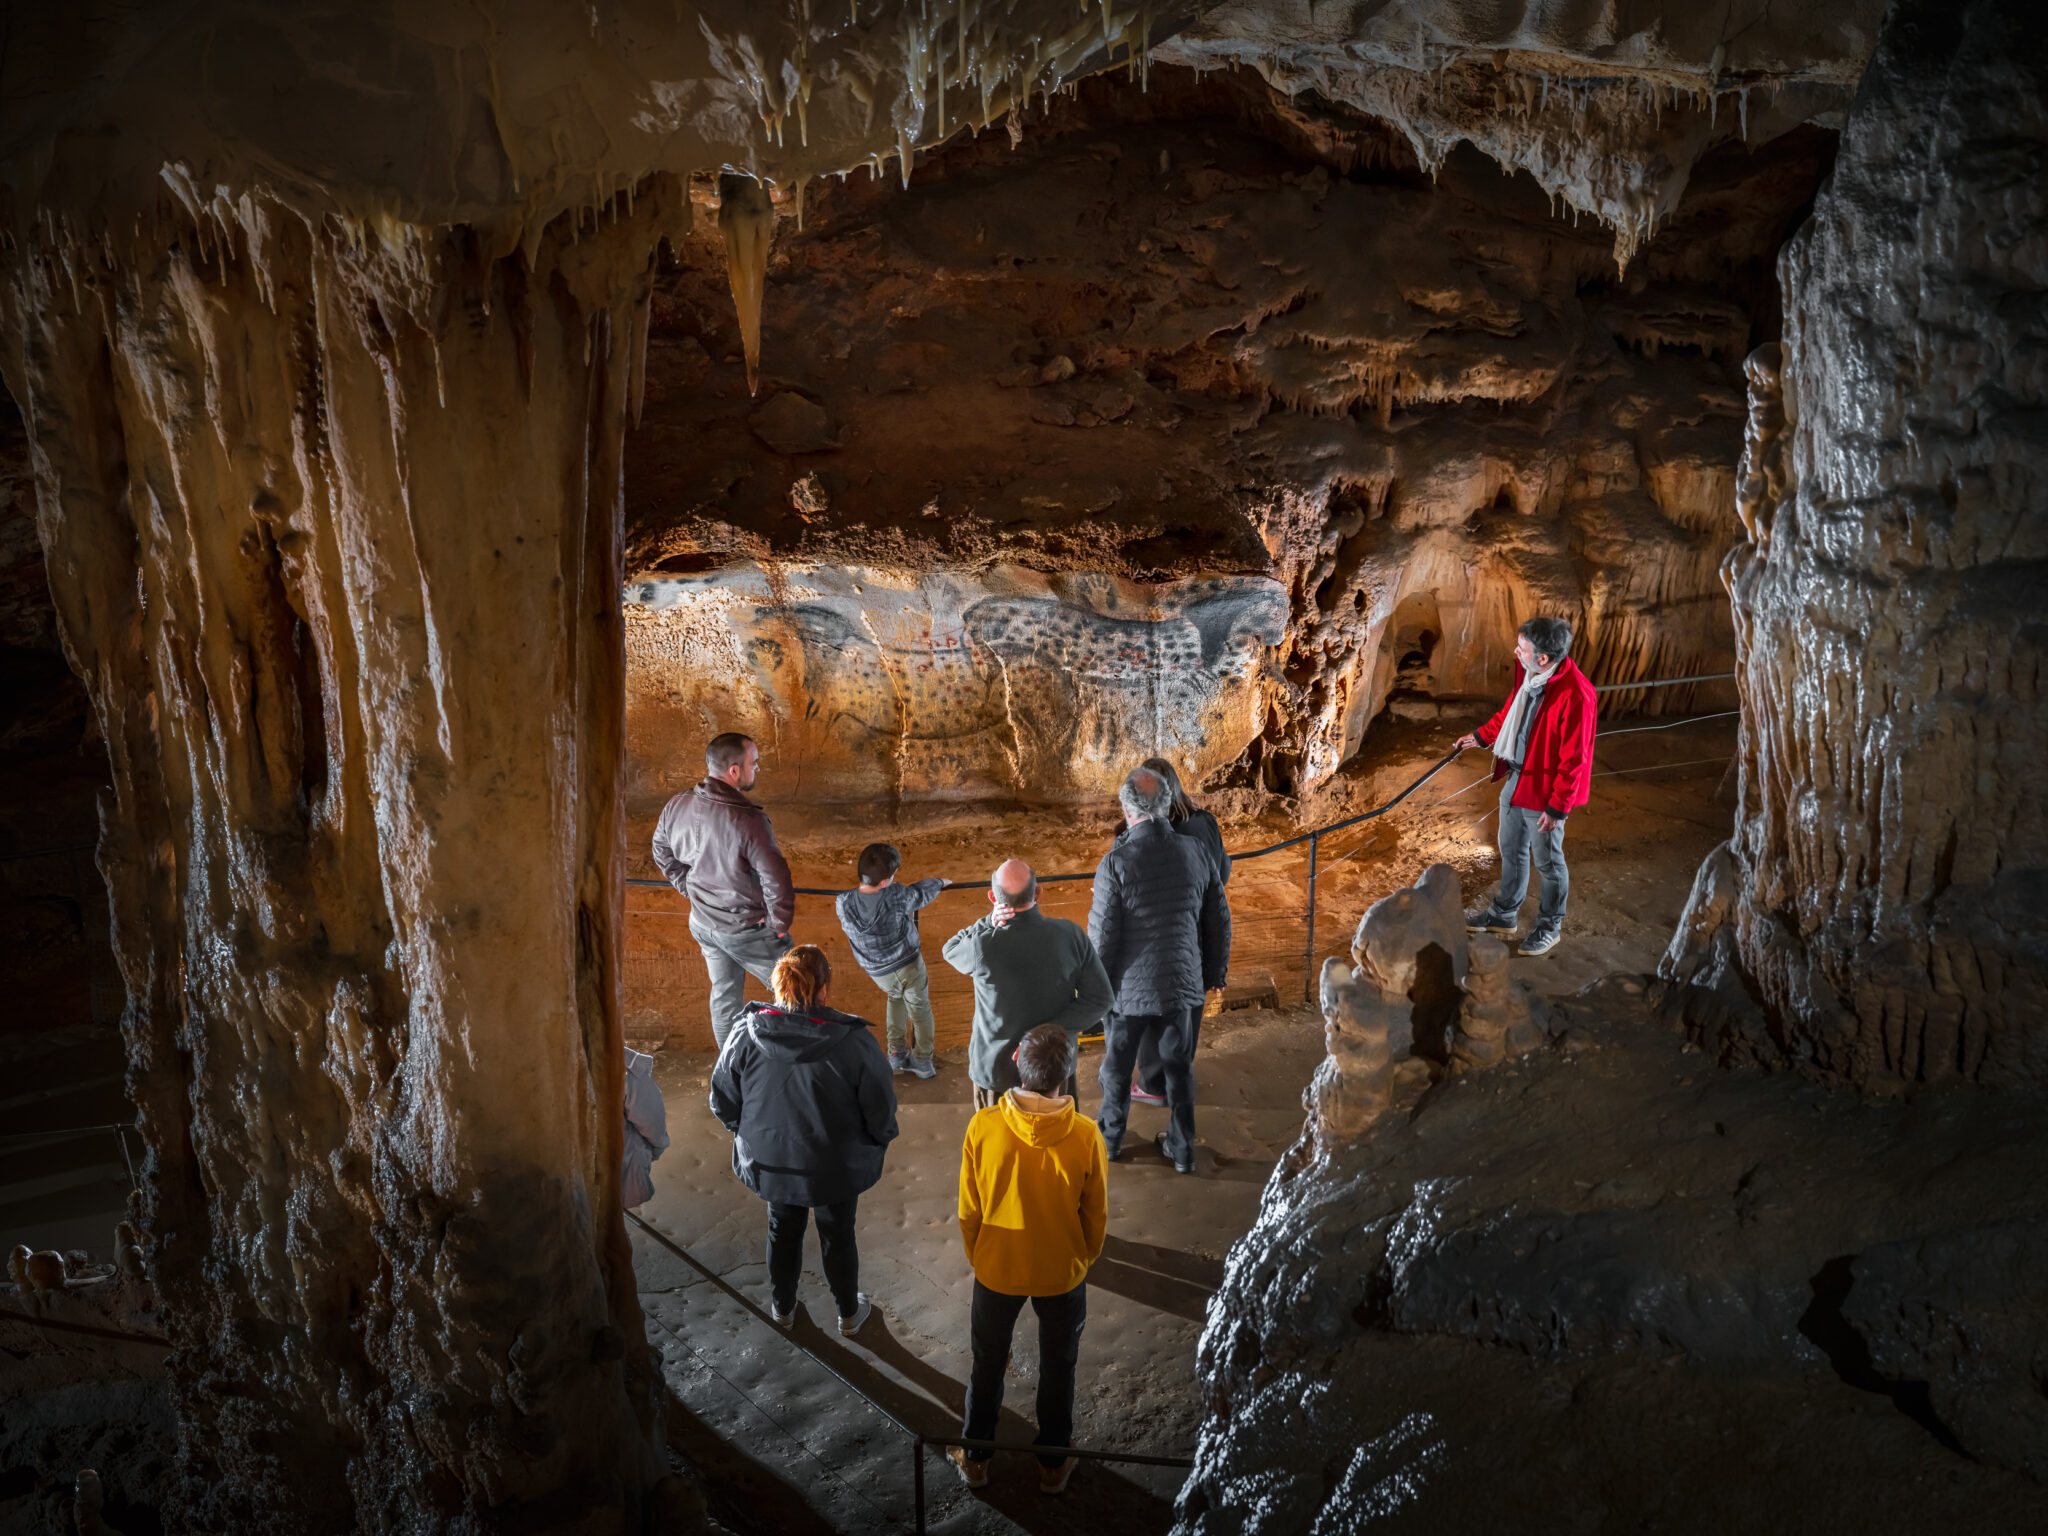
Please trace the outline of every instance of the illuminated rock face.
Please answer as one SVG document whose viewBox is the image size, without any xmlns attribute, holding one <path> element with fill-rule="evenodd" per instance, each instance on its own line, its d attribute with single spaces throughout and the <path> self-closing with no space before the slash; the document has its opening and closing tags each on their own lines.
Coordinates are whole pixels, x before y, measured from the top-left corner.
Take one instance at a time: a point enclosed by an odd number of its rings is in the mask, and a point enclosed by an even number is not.
<svg viewBox="0 0 2048 1536">
<path fill-rule="evenodd" d="M 619 451 L 662 196 L 649 188 L 637 217 L 541 244 L 537 264 L 481 260 L 463 235 L 369 247 L 267 202 L 204 241 L 183 217 L 140 227 L 119 270 L 76 248 L 18 250 L 0 300 L 10 339 L 6 381 L 34 435 L 42 534 L 65 645 L 91 696 L 113 765 L 100 849 L 126 988 L 129 1085 L 147 1147 L 141 1244 L 175 1344 L 169 1371 L 187 1459 L 177 1518 L 194 1530 L 632 1529 L 657 1478 L 653 1388 L 619 1204 L 622 1066 L 617 994 L 621 689 Z"/>
<path fill-rule="evenodd" d="M 818 569 L 1085 572 L 1150 584 L 1227 574 L 1263 582 L 1285 598 L 1284 632 L 1264 657 L 1253 732 L 1231 726 L 1203 758 L 1225 770 L 1212 782 L 1293 794 L 1324 782 L 1360 748 L 1382 708 L 1425 718 L 1507 690 L 1516 625 L 1536 611 L 1569 617 L 1579 661 L 1600 684 L 1731 671 L 1732 643 L 1718 564 L 1741 535 L 1733 490 L 1743 419 L 1740 361 L 1778 323 L 1770 260 L 1825 169 L 1828 137 L 1809 131 L 1767 149 L 1712 157 L 1623 281 L 1606 236 L 1467 150 L 1429 179 L 1395 136 L 1357 118 L 1312 118 L 1256 80 L 1158 70 L 1146 96 L 1101 81 L 1026 119 L 1020 146 L 988 133 L 926 158 L 910 191 L 863 176 L 812 188 L 803 231 L 782 220 L 766 278 L 759 394 L 749 394 L 722 238 L 705 212 L 663 275 L 650 337 L 647 416 L 628 442 L 628 563 L 635 578 L 691 576 L 765 561 L 801 582 Z M 1684 712 L 1733 706 L 1726 684 L 1713 694 L 1669 690 L 1607 703 Z M 1097 783 L 1100 770 L 1080 762 L 1024 770 L 1034 794 Z M 851 783 L 893 782 L 867 767 Z"/>
<path fill-rule="evenodd" d="M 1740 962 L 1793 1057 L 1864 1085 L 1956 1075 L 2009 1084 L 2047 1085 L 2048 807 L 2038 766 L 2048 750 L 2042 707 L 2041 569 L 2048 541 L 2039 417 L 2047 355 L 2035 315 L 2048 264 L 2036 231 L 2045 199 L 2037 128 L 2048 100 L 2048 51 L 2030 6 L 1906 6 L 1890 26 L 1847 128 L 1834 182 L 1781 262 L 1788 320 L 1781 375 L 1768 354 L 1752 366 L 1752 444 L 1742 506 L 1751 538 L 1729 561 L 1744 705 L 1741 811 L 1729 850 L 1709 861 L 1665 974 L 1715 982 L 1714 911 L 1732 921 Z"/>
<path fill-rule="evenodd" d="M 1017 568 L 907 576 L 856 568 L 765 572 L 755 566 L 704 578 L 639 582 L 628 587 L 629 749 L 637 777 L 653 789 L 693 772 L 705 741 L 720 730 L 742 729 L 762 741 L 779 777 L 805 799 L 865 801 L 1009 797 L 1044 800 L 1104 797 L 1144 756 L 1165 755 L 1197 780 L 1230 761 L 1257 735 L 1263 715 L 1261 657 L 1285 632 L 1285 591 L 1267 579 L 1240 577 L 1149 586 L 1102 577 L 1047 577 Z"/>
</svg>

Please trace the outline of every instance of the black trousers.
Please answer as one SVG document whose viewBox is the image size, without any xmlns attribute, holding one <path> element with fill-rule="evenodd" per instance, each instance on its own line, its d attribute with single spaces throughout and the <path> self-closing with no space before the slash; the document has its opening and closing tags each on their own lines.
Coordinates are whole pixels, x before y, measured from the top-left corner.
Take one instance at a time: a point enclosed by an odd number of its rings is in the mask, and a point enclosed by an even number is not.
<svg viewBox="0 0 2048 1536">
<path fill-rule="evenodd" d="M 855 1235 L 857 1199 L 815 1208 L 823 1271 L 841 1317 L 850 1316 L 858 1307 L 858 1256 Z M 802 1265 L 804 1235 L 812 1207 L 768 1202 L 767 1264 L 772 1298 L 777 1311 L 786 1314 L 793 1309 Z"/>
<path fill-rule="evenodd" d="M 971 1439 L 995 1439 L 1015 1324 L 1027 1299 L 1036 1314 L 1039 1326 L 1040 1372 L 1036 1404 L 1037 1432 L 1033 1444 L 1063 1447 L 1072 1445 L 1074 1392 L 1080 1339 L 1086 1316 L 1086 1282 L 1062 1295 L 1026 1298 L 993 1291 L 975 1281 L 971 1315 L 972 1366 L 962 1435 Z M 1057 1466 L 1067 1458 L 1060 1456 L 1040 1456 L 1042 1465 Z M 987 1461 L 994 1453 L 971 1450 L 966 1454 L 974 1460 Z"/>
<path fill-rule="evenodd" d="M 1192 1159 L 1195 1143 L 1192 1056 L 1202 1011 L 1199 1005 L 1167 1015 L 1126 1015 L 1112 1011 L 1105 1020 L 1105 1049 L 1099 1076 L 1102 1098 L 1097 1122 L 1111 1158 L 1121 1150 L 1128 1118 L 1132 1070 L 1144 1041 L 1152 1038 L 1162 1073 L 1169 1120 L 1165 1149 L 1177 1164 Z"/>
<path fill-rule="evenodd" d="M 1163 1097 L 1165 1092 L 1165 1076 L 1159 1060 L 1156 1036 L 1147 1035 L 1140 1042 L 1136 1066 L 1136 1080 L 1138 1087 L 1153 1095 Z M 1197 1010 L 1191 1026 L 1188 1053 L 1191 1064 L 1198 1049 L 1199 1028 L 1203 1010 Z"/>
</svg>

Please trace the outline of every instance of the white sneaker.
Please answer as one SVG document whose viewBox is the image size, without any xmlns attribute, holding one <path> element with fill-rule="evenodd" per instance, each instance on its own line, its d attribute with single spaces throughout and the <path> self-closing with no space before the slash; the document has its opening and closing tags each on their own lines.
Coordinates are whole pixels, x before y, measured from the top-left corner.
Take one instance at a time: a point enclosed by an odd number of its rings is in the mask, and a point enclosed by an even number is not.
<svg viewBox="0 0 2048 1536">
<path fill-rule="evenodd" d="M 794 1304 L 787 1313 L 778 1310 L 771 1296 L 769 1310 L 770 1319 L 779 1327 L 786 1329 L 792 1328 L 796 1315 L 796 1308 Z"/>
<path fill-rule="evenodd" d="M 873 1311 L 873 1303 L 865 1293 L 857 1293 L 857 1306 L 855 1312 L 838 1318 L 838 1330 L 844 1336 L 851 1336 L 857 1333 L 869 1319 Z"/>
</svg>

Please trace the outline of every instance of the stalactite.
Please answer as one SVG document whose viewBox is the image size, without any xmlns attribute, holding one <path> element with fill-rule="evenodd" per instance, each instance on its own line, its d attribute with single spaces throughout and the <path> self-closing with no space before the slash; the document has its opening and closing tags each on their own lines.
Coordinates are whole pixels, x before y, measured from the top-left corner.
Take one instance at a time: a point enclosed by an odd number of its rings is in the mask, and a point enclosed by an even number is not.
<svg viewBox="0 0 2048 1536">
<path fill-rule="evenodd" d="M 749 395 L 757 392 L 761 328 L 767 263 L 774 222 L 773 204 L 766 185 L 750 176 L 724 175 L 719 179 L 720 203 L 718 222 L 727 257 L 727 272 L 743 345 Z"/>
</svg>

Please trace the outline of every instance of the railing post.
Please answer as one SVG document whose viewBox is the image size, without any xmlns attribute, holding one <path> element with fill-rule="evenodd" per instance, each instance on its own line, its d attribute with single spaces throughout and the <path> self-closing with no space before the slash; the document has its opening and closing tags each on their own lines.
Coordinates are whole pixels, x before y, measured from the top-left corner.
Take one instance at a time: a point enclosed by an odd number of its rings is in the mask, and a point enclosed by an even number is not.
<svg viewBox="0 0 2048 1536">
<path fill-rule="evenodd" d="M 1316 893 L 1320 830 L 1311 832 L 1309 839 L 1308 888 L 1305 952 L 1304 1000 L 1309 1004 L 1315 1001 L 1316 978 L 1314 965 L 1315 943 Z"/>
<path fill-rule="evenodd" d="M 913 1438 L 913 1453 L 915 1516 L 915 1529 L 918 1536 L 926 1536 L 926 1513 L 924 1463 L 924 1439 L 919 1436 Z"/>
</svg>

